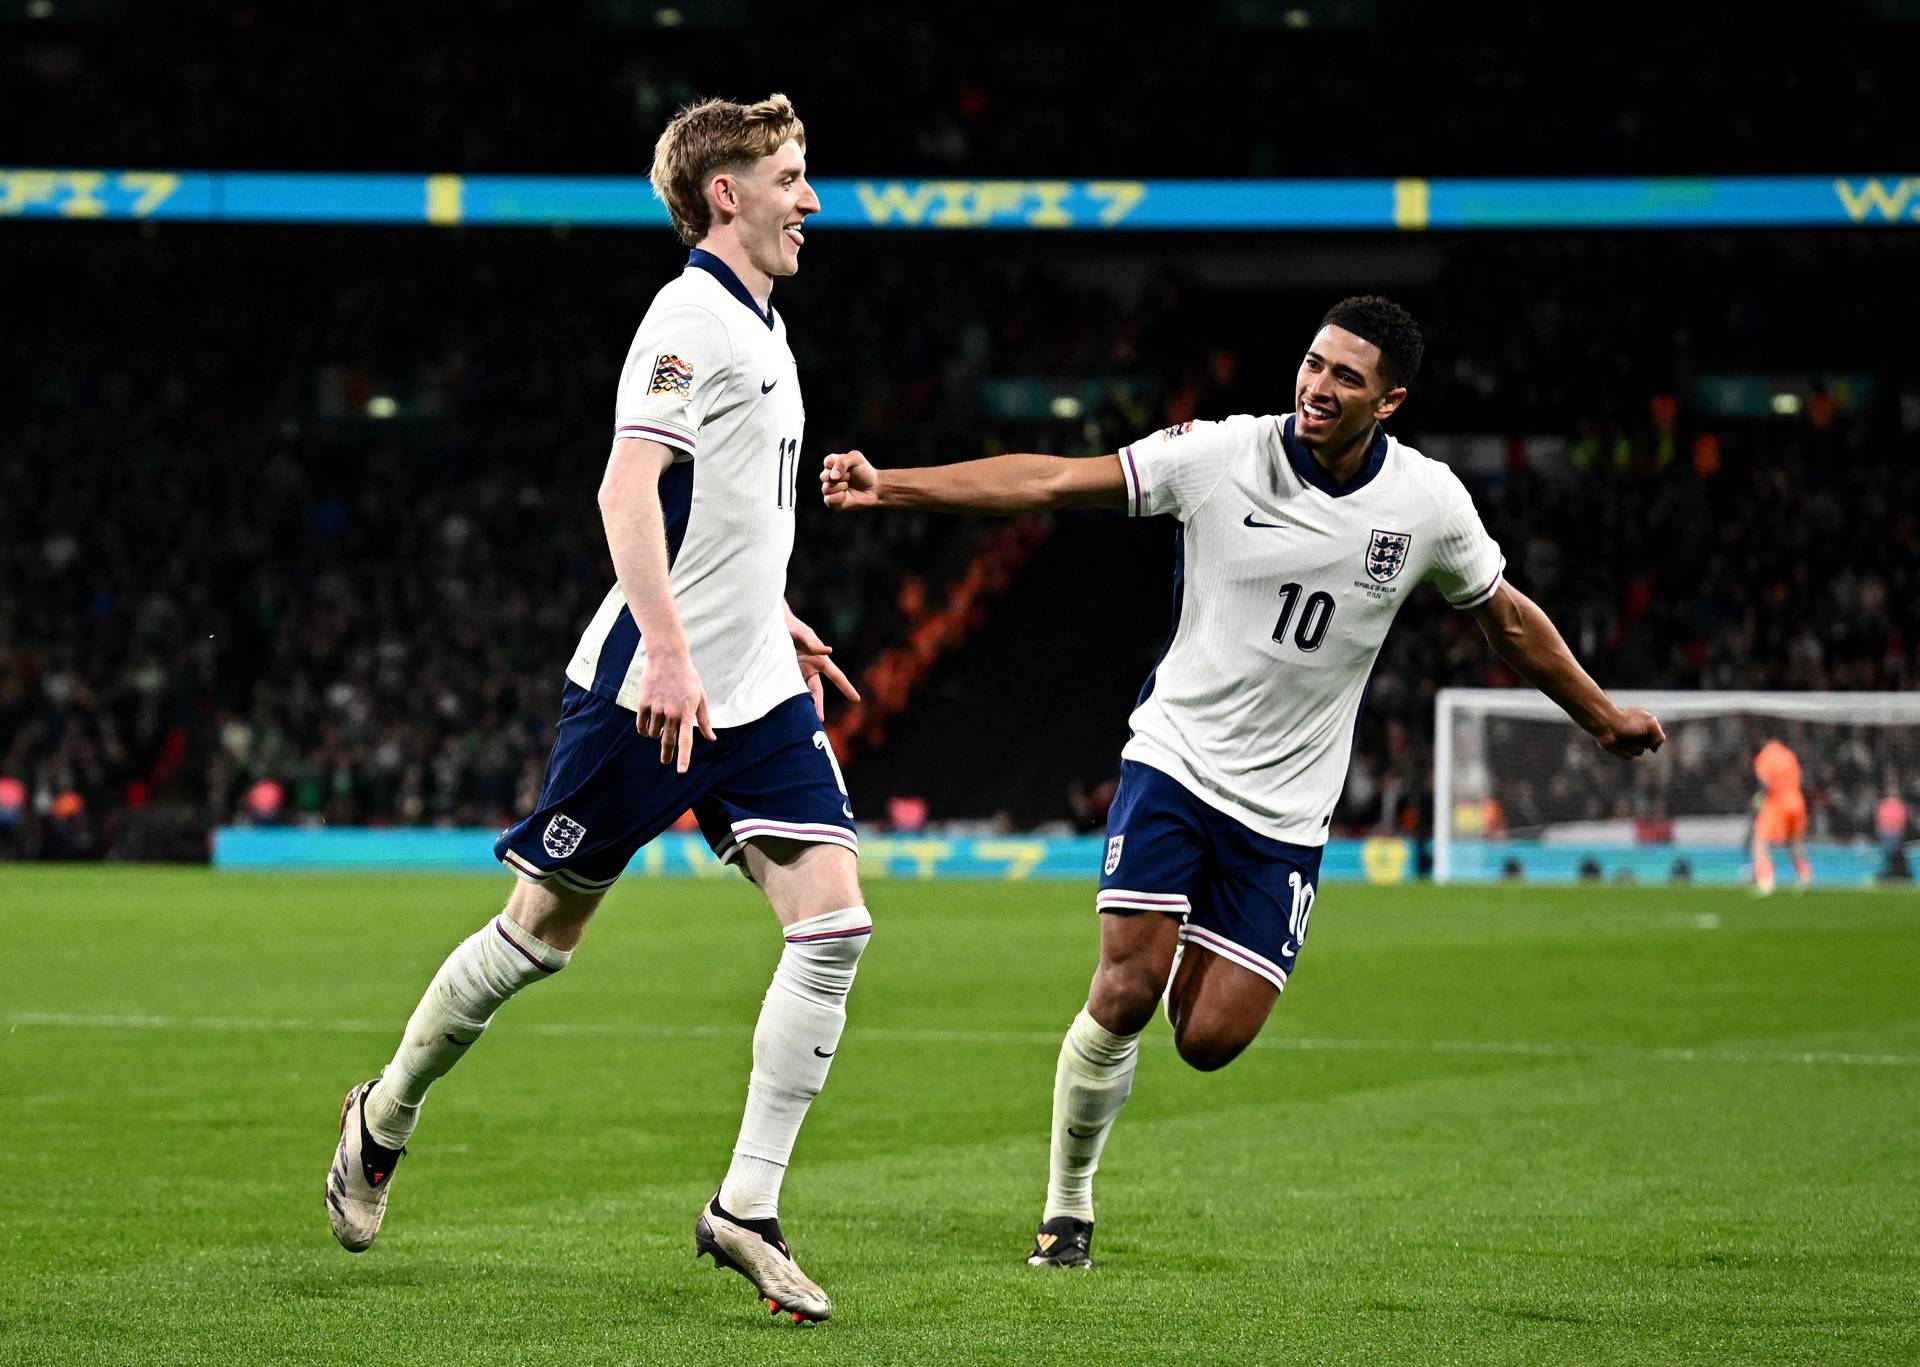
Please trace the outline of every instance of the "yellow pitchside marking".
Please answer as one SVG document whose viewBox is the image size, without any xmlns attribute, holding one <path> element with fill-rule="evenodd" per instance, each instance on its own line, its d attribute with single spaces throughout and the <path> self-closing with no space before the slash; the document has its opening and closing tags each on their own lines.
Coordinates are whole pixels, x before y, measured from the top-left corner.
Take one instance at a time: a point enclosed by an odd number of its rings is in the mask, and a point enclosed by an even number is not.
<svg viewBox="0 0 1920 1367">
<path fill-rule="evenodd" d="M 1394 181 L 1393 196 L 1393 220 L 1395 227 L 1404 230 L 1423 230 L 1429 226 L 1429 182 L 1423 178 L 1401 178 Z"/>
<path fill-rule="evenodd" d="M 463 218 L 463 178 L 457 175 L 443 174 L 428 176 L 426 182 L 426 216 L 429 224 L 442 225 L 459 224 Z"/>
</svg>

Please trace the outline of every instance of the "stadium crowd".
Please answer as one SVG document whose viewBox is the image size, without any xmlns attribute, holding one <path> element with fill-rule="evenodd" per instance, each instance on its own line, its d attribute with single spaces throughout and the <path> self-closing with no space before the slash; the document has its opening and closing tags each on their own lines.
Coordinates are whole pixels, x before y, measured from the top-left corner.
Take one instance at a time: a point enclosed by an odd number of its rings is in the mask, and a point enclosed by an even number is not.
<svg viewBox="0 0 1920 1367">
<path fill-rule="evenodd" d="M 619 363 L 648 295 L 679 259 L 670 242 L 637 246 L 610 236 L 186 231 L 77 241 L 47 228 L 18 256 L 8 286 L 47 327 L 0 334 L 0 356 L 24 419 L 0 460 L 0 853 L 62 857 L 168 853 L 232 821 L 500 825 L 530 806 L 549 745 L 562 663 L 611 576 L 593 502 Z M 1667 278 L 1702 277 L 1684 299 L 1616 289 L 1648 263 L 1644 243 L 1456 244 L 1433 280 L 1399 291 L 1429 322 L 1429 369 L 1396 429 L 1412 444 L 1463 432 L 1505 435 L 1511 450 L 1469 477 L 1516 582 L 1548 606 L 1582 657 L 1609 686 L 1899 689 L 1920 678 L 1920 470 L 1904 455 L 1920 437 L 1920 384 L 1894 373 L 1850 407 L 1812 404 L 1797 416 L 1715 421 L 1694 413 L 1686 385 L 1702 365 L 1876 367 L 1869 302 L 1765 294 L 1766 251 L 1820 255 L 1833 279 L 1872 268 L 1864 250 L 1831 239 L 1772 247 L 1702 238 L 1658 263 Z M 810 407 L 807 452 L 862 447 L 898 464 L 957 459 L 1001 449 L 1103 452 L 1168 421 L 1287 408 L 1295 351 L 1328 299 L 1325 288 L 1278 290 L 1257 302 L 1286 326 L 1248 328 L 1246 297 L 1137 248 L 1089 269 L 1075 248 L 1013 254 L 988 245 L 872 238 L 820 253 L 775 299 L 789 314 Z M 836 518 L 804 501 L 789 598 L 856 673 L 902 643 L 988 545 L 996 525 L 915 516 Z M 1428 601 L 1403 615 L 1373 676 L 1339 826 L 1421 832 L 1429 819 L 1433 693 L 1444 685 L 1507 682 L 1471 622 Z M 1122 377 L 1073 417 L 997 409 L 983 381 L 1000 377 Z M 1094 826 L 1125 718 L 1097 751 L 1059 753 L 1051 815 Z M 848 775 L 866 814 L 898 795 L 925 799 L 933 819 L 991 816 L 1000 801 L 928 774 L 912 793 L 863 791 L 857 758 Z M 109 357 L 77 322 L 110 302 L 122 340 Z M 1018 573 L 1001 597 L 970 603 L 965 618 L 1021 611 Z M 1819 828 L 1860 829 L 1864 787 Z M 1831 329 L 1811 356 L 1797 330 L 1818 309 Z M 1552 459 L 1530 458 L 1522 433 L 1565 437 Z"/>
<path fill-rule="evenodd" d="M 842 7 L 820 24 L 751 0 L 573 0 L 334 4 L 308 14 L 246 0 L 192 0 L 159 7 L 44 0 L 0 12 L 0 115 L 17 165 L 631 174 L 675 107 L 703 93 L 748 99 L 775 88 L 794 97 L 823 155 L 817 174 L 1077 176 L 1687 175 L 1894 166 L 1920 113 L 1920 97 L 1905 76 L 1920 44 L 1892 4 L 1837 8 L 1821 17 L 1824 42 L 1853 61 L 1806 62 L 1796 33 L 1766 42 L 1760 18 L 1743 12 L 1741 61 L 1699 61 L 1725 38 L 1727 21 L 1712 10 L 1664 13 L 1657 44 L 1640 25 L 1550 6 L 1524 7 L 1483 25 L 1411 0 L 1254 0 L 1182 13 L 1176 22 L 1128 22 L 1102 6 L 985 4 L 925 13 L 893 7 Z M 1512 118 L 1539 98 L 1535 63 L 1515 57 L 1559 48 L 1581 55 L 1555 64 L 1550 118 Z M 1338 109 L 1342 136 L 1306 136 Z M 1445 108 L 1445 135 L 1432 136 L 1432 111 Z"/>
<path fill-rule="evenodd" d="M 1710 716 L 1672 715 L 1667 725 L 1669 753 L 1644 775 L 1621 770 L 1578 735 L 1551 721 L 1498 716 L 1456 722 L 1455 796 L 1450 818 L 1458 835 L 1532 838 L 1549 828 L 1625 822 L 1633 825 L 1639 838 L 1655 842 L 1676 838 L 1676 818 L 1706 839 L 1745 841 L 1748 819 L 1758 803 L 1754 759 L 1767 740 L 1779 739 L 1803 761 L 1802 783 L 1809 800 L 1809 831 L 1814 837 L 1847 840 L 1886 836 L 1887 815 L 1914 793 L 1913 775 L 1920 770 L 1920 748 L 1911 722 L 1895 725 L 1888 709 L 1868 707 L 1814 719 L 1731 704 Z M 1901 810 L 1899 835 L 1905 836 L 1905 810 Z"/>
</svg>

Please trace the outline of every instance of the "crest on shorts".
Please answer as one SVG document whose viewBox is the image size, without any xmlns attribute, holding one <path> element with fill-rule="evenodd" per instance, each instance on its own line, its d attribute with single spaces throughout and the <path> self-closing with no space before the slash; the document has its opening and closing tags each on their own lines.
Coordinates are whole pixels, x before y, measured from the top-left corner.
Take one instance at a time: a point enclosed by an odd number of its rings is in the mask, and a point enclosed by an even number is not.
<svg viewBox="0 0 1920 1367">
<path fill-rule="evenodd" d="M 562 814 L 556 814 L 550 821 L 543 834 L 542 841 L 544 849 L 552 858 L 561 859 L 569 857 L 577 850 L 586 832 L 586 827 Z"/>
<path fill-rule="evenodd" d="M 1117 835 L 1110 838 L 1107 845 L 1103 874 L 1109 876 L 1113 874 L 1119 865 L 1121 859 L 1124 840 L 1124 835 Z"/>
<path fill-rule="evenodd" d="M 662 354 L 657 359 L 653 370 L 648 393 L 652 395 L 666 394 L 687 397 L 690 393 L 693 376 L 693 367 L 674 354 Z"/>
<path fill-rule="evenodd" d="M 1366 555 L 1366 566 L 1369 576 L 1378 583 L 1385 583 L 1395 578 L 1404 568 L 1412 536 L 1407 533 L 1382 531 L 1374 528 Z"/>
</svg>

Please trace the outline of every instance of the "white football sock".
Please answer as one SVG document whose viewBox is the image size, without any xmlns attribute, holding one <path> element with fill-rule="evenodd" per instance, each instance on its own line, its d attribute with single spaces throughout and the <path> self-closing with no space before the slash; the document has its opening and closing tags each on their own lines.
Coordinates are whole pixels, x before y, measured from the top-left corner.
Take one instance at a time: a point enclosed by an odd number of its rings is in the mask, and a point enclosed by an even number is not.
<svg viewBox="0 0 1920 1367">
<path fill-rule="evenodd" d="M 733 1159 L 719 1194 L 722 1209 L 745 1220 L 775 1218 L 781 1183 L 797 1134 L 812 1099 L 821 1090 L 846 1021 L 845 1004 L 859 959 L 871 932 L 871 917 L 862 905 L 803 919 L 784 928 L 785 947 L 764 1000 L 753 1039 L 753 1065 L 746 1108 Z"/>
<path fill-rule="evenodd" d="M 378 1143 L 395 1149 L 404 1146 L 417 1121 L 420 1105 L 430 1084 L 452 1068 L 484 1031 L 496 1011 L 522 987 L 558 972 L 571 959 L 571 952 L 550 947 L 503 913 L 460 944 L 442 964 L 407 1024 L 400 1047 L 364 1103 L 368 1131 Z"/>
<path fill-rule="evenodd" d="M 1091 1195 L 1092 1178 L 1111 1127 L 1129 1095 L 1137 1062 L 1139 1034 L 1116 1035 L 1099 1026 L 1084 1006 L 1069 1027 L 1058 1060 L 1054 1096 L 1049 1181 L 1043 1220 L 1065 1215 L 1090 1222 L 1094 1219 Z"/>
</svg>

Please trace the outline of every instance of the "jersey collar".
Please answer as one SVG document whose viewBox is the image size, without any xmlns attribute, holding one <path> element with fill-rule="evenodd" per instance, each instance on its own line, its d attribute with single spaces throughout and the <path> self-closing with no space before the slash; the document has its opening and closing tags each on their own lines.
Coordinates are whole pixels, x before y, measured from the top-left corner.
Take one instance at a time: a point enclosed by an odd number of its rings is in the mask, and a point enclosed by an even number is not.
<svg viewBox="0 0 1920 1367">
<path fill-rule="evenodd" d="M 1310 451 L 1293 440 L 1293 416 L 1289 415 L 1283 420 L 1282 433 L 1283 447 L 1291 465 L 1305 482 L 1332 497 L 1344 497 L 1357 491 L 1372 481 L 1382 468 L 1387 453 L 1388 439 L 1385 429 L 1376 422 L 1374 439 L 1369 449 L 1365 463 L 1356 477 L 1345 485 L 1336 484 Z"/>
<path fill-rule="evenodd" d="M 726 290 L 747 307 L 771 330 L 774 326 L 774 314 L 771 305 L 763 312 L 753 297 L 732 269 L 716 255 L 696 247 L 691 250 L 686 264 L 688 268 L 702 269 L 713 275 Z"/>
</svg>

